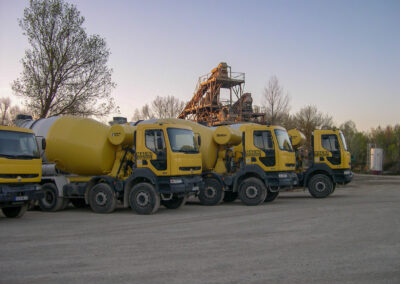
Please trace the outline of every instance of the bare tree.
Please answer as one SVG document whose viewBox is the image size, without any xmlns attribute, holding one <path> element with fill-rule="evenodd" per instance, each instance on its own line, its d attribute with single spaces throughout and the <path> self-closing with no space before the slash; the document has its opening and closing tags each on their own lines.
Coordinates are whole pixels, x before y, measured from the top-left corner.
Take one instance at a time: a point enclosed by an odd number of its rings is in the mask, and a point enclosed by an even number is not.
<svg viewBox="0 0 400 284">
<path fill-rule="evenodd" d="M 155 117 L 153 113 L 153 112 L 148 104 L 146 104 L 140 109 L 135 108 L 132 118 L 133 121 L 144 120 L 156 118 Z"/>
<path fill-rule="evenodd" d="M 135 108 L 132 120 L 136 121 L 141 119 L 162 118 L 176 118 L 182 111 L 185 106 L 184 102 L 173 96 L 162 97 L 158 96 L 151 102 L 151 107 L 147 104 L 143 106 L 140 110 Z"/>
<path fill-rule="evenodd" d="M 87 35 L 83 27 L 84 19 L 76 7 L 61 0 L 31 0 L 29 7 L 25 8 L 23 18 L 18 21 L 32 48 L 25 51 L 25 56 L 22 60 L 23 68 L 20 78 L 14 81 L 12 86 L 14 93 L 26 99 L 26 104 L 33 114 L 41 118 L 54 115 L 71 114 L 82 116 L 104 116 L 115 110 L 115 104 L 110 92 L 115 86 L 111 79 L 112 70 L 106 66 L 110 53 L 103 38 L 97 35 Z"/>
<path fill-rule="evenodd" d="M 294 115 L 295 124 L 297 128 L 305 134 L 307 141 L 311 141 L 312 133 L 314 129 L 329 129 L 334 127 L 333 123 L 333 119 L 331 116 L 323 114 L 324 113 L 319 112 L 316 106 L 309 105 L 302 108 L 299 112 Z"/>
<path fill-rule="evenodd" d="M 4 98 L 0 98 L 0 125 L 12 125 L 12 121 L 16 116 L 18 114 L 23 112 L 26 113 L 26 111 L 22 110 L 17 106 L 15 105 L 13 106 L 9 97 L 2 97 Z"/>
<path fill-rule="evenodd" d="M 273 125 L 277 124 L 281 124 L 285 115 L 289 113 L 290 108 L 289 103 L 290 103 L 290 99 L 289 95 L 284 93 L 283 87 L 280 85 L 278 80 L 276 76 L 272 76 L 269 80 L 267 85 L 264 90 L 263 96 L 264 104 L 266 111 L 266 122 Z"/>
<path fill-rule="evenodd" d="M 181 113 L 185 106 L 185 103 L 177 98 L 173 96 L 161 97 L 157 96 L 157 97 L 152 103 L 152 108 L 154 113 L 157 118 L 176 118 Z"/>
<path fill-rule="evenodd" d="M 9 110 L 11 106 L 11 99 L 8 97 L 4 97 L 6 98 L 0 98 L 0 116 L 1 122 L 0 120 L 0 125 L 6 125 L 8 124 L 9 116 Z"/>
</svg>

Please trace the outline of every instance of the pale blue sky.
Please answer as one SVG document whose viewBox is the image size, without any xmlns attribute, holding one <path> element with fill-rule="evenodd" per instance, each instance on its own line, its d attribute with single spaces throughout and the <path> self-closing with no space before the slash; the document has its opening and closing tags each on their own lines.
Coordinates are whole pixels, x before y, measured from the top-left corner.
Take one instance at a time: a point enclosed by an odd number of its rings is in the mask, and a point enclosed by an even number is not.
<svg viewBox="0 0 400 284">
<path fill-rule="evenodd" d="M 118 85 L 113 94 L 121 110 L 121 114 L 130 118 L 134 108 L 150 102 L 157 96 L 173 95 L 187 102 L 192 96 L 198 77 L 208 72 L 220 62 L 226 62 L 232 66 L 232 71 L 246 72 L 246 91 L 251 92 L 256 104 L 260 104 L 263 90 L 270 76 L 275 74 L 291 97 L 292 114 L 307 104 L 314 104 L 322 111 L 331 115 L 337 124 L 352 119 L 360 130 L 364 130 L 381 125 L 400 123 L 400 1 L 226 1 L 97 1 L 93 0 L 77 1 L 68 1 L 76 5 L 86 19 L 85 26 L 89 34 L 96 33 L 105 38 L 112 53 L 109 64 L 114 70 L 113 79 Z M 20 62 L 28 45 L 16 20 L 22 17 L 24 7 L 28 6 L 28 1 L 0 0 L 0 96 L 11 96 L 10 83 L 18 77 L 22 69 Z"/>
</svg>

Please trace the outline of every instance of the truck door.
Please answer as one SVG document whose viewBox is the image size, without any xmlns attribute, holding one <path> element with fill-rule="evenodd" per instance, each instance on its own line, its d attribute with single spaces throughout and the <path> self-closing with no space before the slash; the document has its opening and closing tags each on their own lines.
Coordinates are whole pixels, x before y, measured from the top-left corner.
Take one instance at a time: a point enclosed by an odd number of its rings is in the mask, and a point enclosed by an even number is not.
<svg viewBox="0 0 400 284">
<path fill-rule="evenodd" d="M 249 142 L 247 145 L 251 146 L 255 146 L 258 150 L 261 150 L 264 154 L 265 155 L 260 155 L 259 158 L 260 162 L 266 167 L 271 167 L 275 166 L 276 162 L 275 152 L 274 145 L 271 132 L 269 131 L 261 131 L 255 130 L 252 135 L 253 139 L 253 145 L 249 145 Z"/>
<path fill-rule="evenodd" d="M 150 166 L 155 172 L 160 171 L 167 171 L 167 150 L 163 131 L 160 129 L 146 129 L 145 132 L 145 146 L 155 154 L 155 159 L 154 156 L 150 159 Z"/>
<path fill-rule="evenodd" d="M 333 155 L 330 157 L 326 157 L 327 161 L 333 165 L 337 165 L 336 166 L 341 164 L 341 154 L 340 147 L 337 135 L 335 134 L 324 134 L 322 135 L 321 136 L 321 141 L 322 147 L 331 153 Z"/>
</svg>

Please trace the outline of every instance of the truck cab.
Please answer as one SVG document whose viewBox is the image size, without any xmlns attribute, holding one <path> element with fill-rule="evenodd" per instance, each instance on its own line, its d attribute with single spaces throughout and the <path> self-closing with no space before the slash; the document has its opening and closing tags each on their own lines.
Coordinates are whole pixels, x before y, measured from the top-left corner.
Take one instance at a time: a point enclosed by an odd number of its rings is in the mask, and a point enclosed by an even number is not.
<svg viewBox="0 0 400 284">
<path fill-rule="evenodd" d="M 313 145 L 313 161 L 316 167 L 324 168 L 324 166 L 328 167 L 332 172 L 332 178 L 334 183 L 343 184 L 347 184 L 352 180 L 351 163 L 351 155 L 347 148 L 346 140 L 343 134 L 340 130 L 315 130 L 312 137 Z"/>
<path fill-rule="evenodd" d="M 318 198 L 326 197 L 333 193 L 337 184 L 348 184 L 352 179 L 353 175 L 351 169 L 351 156 L 347 148 L 345 137 L 340 130 L 314 130 L 311 137 L 309 148 L 305 147 L 306 138 L 298 129 L 290 129 L 289 134 L 296 152 L 296 171 L 298 175 L 300 185 L 307 188 L 312 196 Z"/>
<path fill-rule="evenodd" d="M 36 139 L 34 133 L 30 130 L 18 127 L 4 126 L 0 126 L 0 207 L 6 217 L 21 217 L 27 209 L 29 202 L 42 198 L 43 194 L 38 185 L 41 179 L 41 171 L 42 161 Z"/>
<path fill-rule="evenodd" d="M 247 124 L 241 124 L 232 127 L 238 128 L 242 133 L 242 143 L 234 147 L 235 152 L 237 157 L 241 157 L 244 153 L 243 161 L 244 165 L 242 171 L 256 171 L 263 177 L 267 190 L 266 202 L 274 200 L 278 196 L 279 190 L 291 188 L 298 185 L 298 179 L 295 170 L 295 153 L 293 149 L 286 129 L 279 126 L 269 126 L 249 123 Z"/>
</svg>

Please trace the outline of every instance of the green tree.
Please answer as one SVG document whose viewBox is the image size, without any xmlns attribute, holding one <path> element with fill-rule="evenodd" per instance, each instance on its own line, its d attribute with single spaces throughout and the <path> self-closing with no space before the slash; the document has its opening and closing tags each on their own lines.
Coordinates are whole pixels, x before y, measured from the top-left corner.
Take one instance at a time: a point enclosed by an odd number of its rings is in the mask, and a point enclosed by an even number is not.
<svg viewBox="0 0 400 284">
<path fill-rule="evenodd" d="M 15 94 L 26 99 L 26 105 L 33 114 L 41 118 L 55 115 L 68 114 L 83 116 L 104 116 L 115 110 L 115 104 L 110 92 L 115 86 L 111 79 L 112 71 L 107 65 L 110 53 L 105 40 L 98 35 L 88 35 L 83 27 L 84 19 L 76 7 L 61 0 L 31 0 L 29 7 L 25 8 L 23 18 L 19 20 L 19 24 L 29 41 L 31 48 L 25 51 L 25 56 L 22 60 L 23 70 L 20 78 L 14 81 L 12 87 Z"/>
<path fill-rule="evenodd" d="M 304 107 L 298 112 L 294 115 L 294 123 L 298 129 L 304 133 L 309 144 L 308 149 L 310 146 L 311 136 L 314 129 L 330 129 L 334 127 L 333 120 L 331 116 L 324 114 L 317 109 L 316 106 L 309 105 Z"/>
</svg>

